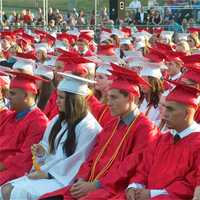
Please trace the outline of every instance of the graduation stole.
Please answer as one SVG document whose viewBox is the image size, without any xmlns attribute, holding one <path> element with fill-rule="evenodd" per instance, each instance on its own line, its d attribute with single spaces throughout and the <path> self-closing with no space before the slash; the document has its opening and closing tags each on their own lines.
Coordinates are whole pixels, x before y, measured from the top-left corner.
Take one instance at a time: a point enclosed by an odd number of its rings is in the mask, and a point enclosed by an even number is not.
<svg viewBox="0 0 200 200">
<path fill-rule="evenodd" d="M 40 164 L 38 162 L 37 164 L 36 157 L 34 154 L 32 157 L 33 168 L 34 166 L 35 171 L 40 171 Z"/>
<path fill-rule="evenodd" d="M 118 120 L 113 130 L 111 135 L 99 153 L 91 169 L 91 173 L 89 179 L 90 182 L 96 181 L 97 180 L 106 173 L 106 172 L 111 166 L 115 160 L 118 154 L 123 143 L 127 137 L 132 127 L 135 123 L 139 117 L 141 115 L 139 114 L 138 114 L 133 121 L 129 126 L 126 131 L 123 137 L 114 153 L 110 159 L 101 171 L 95 176 L 95 172 L 96 166 L 98 162 L 102 156 L 106 149 L 110 143 L 116 131 L 119 124 L 120 120 Z"/>
</svg>

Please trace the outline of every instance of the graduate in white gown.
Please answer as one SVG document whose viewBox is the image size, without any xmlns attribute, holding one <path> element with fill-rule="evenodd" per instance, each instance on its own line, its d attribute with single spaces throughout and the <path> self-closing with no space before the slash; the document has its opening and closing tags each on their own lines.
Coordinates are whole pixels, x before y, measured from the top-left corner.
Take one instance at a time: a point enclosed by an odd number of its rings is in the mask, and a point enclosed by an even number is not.
<svg viewBox="0 0 200 200">
<path fill-rule="evenodd" d="M 140 73 L 140 75 L 150 83 L 151 87 L 151 88 L 147 90 L 143 90 L 143 93 L 144 97 L 142 103 L 141 103 L 139 108 L 141 112 L 142 112 L 152 121 L 159 127 L 161 121 L 160 114 L 159 102 L 161 95 L 164 91 L 163 81 L 161 80 L 162 76 L 160 68 L 160 64 L 156 63 L 145 63 L 145 65 Z"/>
<path fill-rule="evenodd" d="M 30 173 L 22 177 L 9 182 L 1 187 L 1 192 L 0 199 L 25 200 L 25 199 L 32 200 L 38 199 L 41 195 L 64 187 L 72 183 L 81 165 L 86 159 L 95 142 L 96 135 L 101 131 L 101 127 L 93 116 L 87 110 L 87 104 L 85 98 L 88 94 L 88 90 L 87 83 L 90 83 L 91 81 L 73 75 L 60 73 L 65 77 L 58 85 L 58 94 L 57 103 L 59 110 L 59 115 L 55 116 L 50 123 L 45 132 L 43 138 L 39 144 L 32 145 L 32 153 L 35 159 L 33 167 Z"/>
</svg>

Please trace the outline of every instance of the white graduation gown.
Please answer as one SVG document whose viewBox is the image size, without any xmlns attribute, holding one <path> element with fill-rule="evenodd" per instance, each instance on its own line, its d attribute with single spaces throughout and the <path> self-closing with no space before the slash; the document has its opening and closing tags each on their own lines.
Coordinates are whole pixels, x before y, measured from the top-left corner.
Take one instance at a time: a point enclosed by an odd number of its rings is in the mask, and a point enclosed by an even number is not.
<svg viewBox="0 0 200 200">
<path fill-rule="evenodd" d="M 160 114 L 159 107 L 155 108 L 153 107 L 155 106 L 151 106 L 151 107 L 147 115 L 146 115 L 148 118 L 149 119 L 153 122 L 158 126 L 160 125 Z M 145 98 L 139 108 L 139 110 L 145 114 L 146 114 L 146 113 L 148 109 L 148 104 L 146 100 Z"/>
<path fill-rule="evenodd" d="M 49 173 L 53 176 L 53 179 L 46 179 L 32 180 L 25 176 L 14 180 L 10 182 L 14 187 L 11 193 L 11 200 L 22 199 L 33 200 L 37 199 L 42 195 L 46 193 L 54 191 L 68 185 L 72 183 L 81 165 L 86 159 L 95 142 L 95 139 L 97 135 L 102 129 L 92 114 L 88 113 L 86 117 L 77 125 L 75 129 L 77 145 L 74 154 L 69 157 L 66 157 L 63 151 L 63 144 L 67 136 L 67 130 L 66 132 L 60 141 L 56 150 L 55 154 L 52 155 L 46 154 L 44 160 L 44 165 L 41 166 L 41 170 L 44 172 Z M 59 117 L 57 116 L 53 118 L 50 124 L 45 131 L 44 136 L 40 143 L 41 143 L 47 152 L 49 148 L 48 144 L 48 140 L 51 129 L 56 120 Z M 55 140 L 55 144 L 57 142 L 59 137 L 67 127 L 67 123 L 62 123 L 62 127 Z"/>
</svg>

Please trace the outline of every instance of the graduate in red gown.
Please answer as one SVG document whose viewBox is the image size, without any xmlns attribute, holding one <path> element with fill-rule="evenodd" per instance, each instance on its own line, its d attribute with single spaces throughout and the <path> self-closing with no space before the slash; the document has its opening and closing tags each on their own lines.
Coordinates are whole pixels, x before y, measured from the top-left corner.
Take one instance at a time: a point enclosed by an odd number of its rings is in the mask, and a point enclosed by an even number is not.
<svg viewBox="0 0 200 200">
<path fill-rule="evenodd" d="M 135 153 L 136 164 L 139 160 L 141 154 L 146 147 L 158 137 L 159 133 L 156 127 L 141 113 L 139 111 L 137 106 L 138 98 L 140 94 L 138 85 L 148 84 L 134 72 L 125 68 L 117 67 L 112 71 L 114 80 L 109 89 L 108 94 L 108 104 L 112 115 L 117 117 L 105 126 L 97 139 L 97 142 L 93 150 L 88 159 L 81 167 L 76 178 L 77 181 L 70 187 L 45 195 L 41 199 L 59 195 L 65 199 L 78 199 L 82 197 L 84 199 L 96 199 L 96 197 L 90 197 L 90 193 L 98 189 L 107 180 L 107 176 L 114 168 L 118 168 L 121 163 L 132 153 Z"/>
<path fill-rule="evenodd" d="M 7 106 L 6 104 L 8 103 L 7 100 L 7 94 L 9 87 L 10 82 L 10 78 L 9 78 L 8 74 L 2 71 L 0 71 L 0 123 L 2 123 L 7 115 L 8 115 L 10 111 Z"/>
<path fill-rule="evenodd" d="M 166 98 L 164 119 L 166 120 L 167 127 L 172 130 L 172 131 L 160 136 L 161 137 L 144 152 L 142 161 L 136 168 L 136 172 L 131 175 L 133 176 L 125 177 L 129 180 L 129 184 L 125 192 L 119 193 L 114 197 L 109 199 L 116 200 L 121 200 L 125 199 L 130 200 L 144 200 L 148 199 L 161 200 L 187 200 L 192 199 L 196 181 L 195 179 L 195 175 L 199 165 L 200 151 L 200 125 L 194 121 L 194 116 L 198 103 L 197 96 L 198 98 L 198 91 L 194 88 L 184 85 L 180 83 L 176 83 L 176 87 Z"/>
<path fill-rule="evenodd" d="M 39 142 L 42 137 L 48 122 L 48 120 L 43 112 L 41 112 L 39 108 L 36 107 L 35 102 L 37 91 L 35 80 L 40 78 L 18 72 L 11 72 L 15 77 L 11 81 L 9 95 L 10 104 L 12 112 L 10 112 L 4 121 L 0 125 L 0 185 L 8 181 L 23 175 L 31 169 L 32 163 L 31 149 L 31 145 Z"/>
<path fill-rule="evenodd" d="M 97 92 L 97 97 L 93 95 L 88 97 L 87 98 L 88 105 L 92 113 L 103 128 L 111 119 L 115 118 L 111 115 L 109 107 L 107 104 L 107 91 L 109 87 L 112 82 L 113 81 L 108 78 L 111 76 L 111 72 L 110 71 L 108 71 L 112 69 L 110 65 L 106 64 L 108 65 L 103 64 L 105 65 L 101 65 L 96 69 L 95 78 L 96 83 L 95 85 L 95 89 L 94 93 L 96 94 Z"/>
</svg>

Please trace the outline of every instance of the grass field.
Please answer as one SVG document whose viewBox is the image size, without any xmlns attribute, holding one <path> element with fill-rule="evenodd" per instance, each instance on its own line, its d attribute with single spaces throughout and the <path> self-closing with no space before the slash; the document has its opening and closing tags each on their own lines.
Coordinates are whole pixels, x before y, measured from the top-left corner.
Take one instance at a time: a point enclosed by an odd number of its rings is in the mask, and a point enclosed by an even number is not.
<svg viewBox="0 0 200 200">
<path fill-rule="evenodd" d="M 87 11 L 91 11 L 94 6 L 94 0 L 49 0 L 49 6 L 63 10 L 70 10 L 71 8 L 71 6 L 75 6 L 77 8 L 82 8 Z M 23 8 L 27 8 L 34 9 L 38 7 L 42 7 L 42 0 L 2 0 L 3 2 L 3 6 L 5 10 L 14 10 L 12 9 L 18 10 Z M 105 6 L 108 7 L 109 5 L 109 0 L 98 0 L 99 4 L 99 7 L 102 8 Z M 144 6 L 145 4 L 146 6 L 147 0 L 142 0 Z M 127 6 L 131 1 L 132 0 L 127 0 L 126 2 Z M 112 0 L 114 1 L 116 0 Z"/>
</svg>

